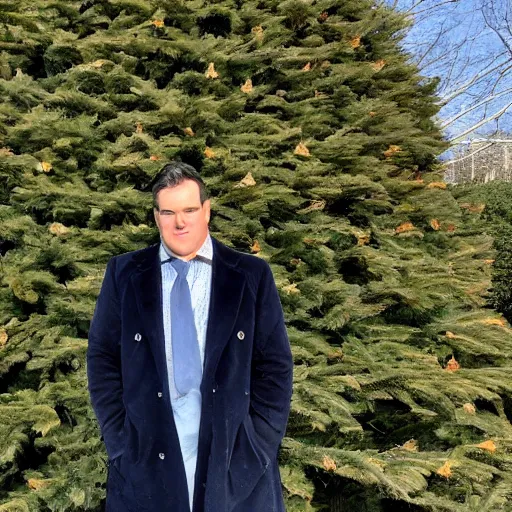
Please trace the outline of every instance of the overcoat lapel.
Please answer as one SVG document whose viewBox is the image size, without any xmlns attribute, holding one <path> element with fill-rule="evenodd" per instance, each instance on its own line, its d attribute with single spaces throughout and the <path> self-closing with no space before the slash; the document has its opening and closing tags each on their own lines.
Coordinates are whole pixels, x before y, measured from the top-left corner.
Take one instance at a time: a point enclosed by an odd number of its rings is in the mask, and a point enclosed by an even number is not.
<svg viewBox="0 0 512 512">
<path fill-rule="evenodd" d="M 203 383 L 209 383 L 214 376 L 221 355 L 232 333 L 239 310 L 246 281 L 242 272 L 236 268 L 238 257 L 236 252 L 230 250 L 212 238 L 214 251 L 212 265 L 212 281 L 209 313 L 205 349 L 205 358 L 203 374 Z"/>
<path fill-rule="evenodd" d="M 132 275 L 132 283 L 138 307 L 143 324 L 143 332 L 146 334 L 149 345 L 154 358 L 157 371 L 160 382 L 165 384 L 168 382 L 165 350 L 165 340 L 163 327 L 161 275 L 159 253 L 159 246 L 158 244 L 149 248 L 144 257 L 139 260 L 138 271 Z M 168 386 L 166 384 L 163 389 L 167 390 Z"/>
</svg>

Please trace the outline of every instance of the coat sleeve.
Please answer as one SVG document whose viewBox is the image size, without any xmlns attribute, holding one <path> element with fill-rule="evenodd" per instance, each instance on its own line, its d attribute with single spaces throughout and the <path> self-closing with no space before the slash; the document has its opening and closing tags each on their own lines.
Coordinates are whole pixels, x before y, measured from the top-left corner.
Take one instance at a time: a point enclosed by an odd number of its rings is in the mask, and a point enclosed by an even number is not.
<svg viewBox="0 0 512 512">
<path fill-rule="evenodd" d="M 87 364 L 88 386 L 92 406 L 97 417 L 109 459 L 112 460 L 123 453 L 122 433 L 125 416 L 122 394 L 122 381 L 120 351 L 121 321 L 120 312 L 120 304 L 115 279 L 116 258 L 112 258 L 107 265 L 106 271 L 101 290 L 98 298 L 89 333 L 87 356 Z"/>
<path fill-rule="evenodd" d="M 256 326 L 252 365 L 250 414 L 258 440 L 265 451 L 270 460 L 275 459 L 281 441 L 285 433 L 289 413 L 292 390 L 293 368 L 293 361 L 278 292 L 269 266 L 265 262 L 265 269 L 258 289 L 256 319 Z"/>
</svg>

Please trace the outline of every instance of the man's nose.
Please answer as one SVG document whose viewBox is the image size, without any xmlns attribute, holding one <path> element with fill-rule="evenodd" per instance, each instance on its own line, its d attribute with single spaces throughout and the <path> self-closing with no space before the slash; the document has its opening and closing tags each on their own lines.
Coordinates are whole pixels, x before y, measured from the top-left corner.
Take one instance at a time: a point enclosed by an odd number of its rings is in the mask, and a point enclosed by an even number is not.
<svg viewBox="0 0 512 512">
<path fill-rule="evenodd" d="M 175 222 L 177 223 L 175 224 L 177 229 L 182 229 L 184 226 L 184 218 L 182 214 L 178 213 L 176 213 Z"/>
</svg>

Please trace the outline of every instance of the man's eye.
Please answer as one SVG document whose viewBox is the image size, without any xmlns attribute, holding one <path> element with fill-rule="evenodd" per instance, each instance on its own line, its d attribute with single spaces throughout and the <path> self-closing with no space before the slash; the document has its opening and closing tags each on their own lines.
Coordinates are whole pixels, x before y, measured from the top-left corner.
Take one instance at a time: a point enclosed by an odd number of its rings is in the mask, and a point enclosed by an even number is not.
<svg viewBox="0 0 512 512">
<path fill-rule="evenodd" d="M 168 216 L 173 214 L 174 212 L 167 210 L 161 210 L 160 213 L 160 215 Z"/>
</svg>

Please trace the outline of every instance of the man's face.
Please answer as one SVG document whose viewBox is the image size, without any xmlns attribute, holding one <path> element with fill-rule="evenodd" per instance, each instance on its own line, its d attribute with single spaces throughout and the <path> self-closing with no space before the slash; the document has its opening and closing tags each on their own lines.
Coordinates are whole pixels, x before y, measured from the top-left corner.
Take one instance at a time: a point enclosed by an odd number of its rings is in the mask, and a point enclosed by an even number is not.
<svg viewBox="0 0 512 512">
<path fill-rule="evenodd" d="M 201 205 L 199 185 L 195 181 L 187 179 L 177 186 L 165 188 L 159 191 L 156 198 L 159 209 L 154 211 L 155 219 L 162 239 L 167 247 L 177 256 L 185 260 L 192 259 L 204 242 L 208 234 L 208 225 L 210 217 L 210 203 L 208 199 Z"/>
</svg>

